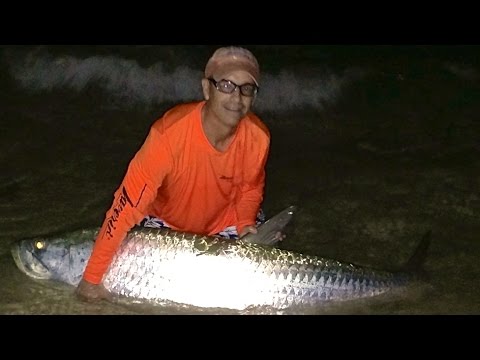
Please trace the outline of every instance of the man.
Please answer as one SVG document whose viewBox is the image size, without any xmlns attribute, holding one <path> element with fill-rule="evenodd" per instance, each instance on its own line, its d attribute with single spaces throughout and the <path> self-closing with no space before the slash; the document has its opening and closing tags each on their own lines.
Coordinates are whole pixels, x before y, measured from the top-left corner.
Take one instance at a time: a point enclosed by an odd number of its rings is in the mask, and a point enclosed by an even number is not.
<svg viewBox="0 0 480 360">
<path fill-rule="evenodd" d="M 102 284 L 102 278 L 112 260 L 114 254 L 129 231 L 143 220 L 153 221 L 176 230 L 209 235 L 237 235 L 241 238 L 248 233 L 257 233 L 256 220 L 263 198 L 265 179 L 265 169 L 270 143 L 270 134 L 264 123 L 250 111 L 258 92 L 260 71 L 258 63 L 254 55 L 246 49 L 238 47 L 225 47 L 217 50 L 208 61 L 201 84 L 205 101 L 178 105 L 168 111 L 153 124 L 145 141 L 130 163 L 122 183 L 115 193 L 113 203 L 107 214 L 96 240 L 92 253 L 76 292 L 82 300 L 92 301 L 111 297 Z"/>
</svg>

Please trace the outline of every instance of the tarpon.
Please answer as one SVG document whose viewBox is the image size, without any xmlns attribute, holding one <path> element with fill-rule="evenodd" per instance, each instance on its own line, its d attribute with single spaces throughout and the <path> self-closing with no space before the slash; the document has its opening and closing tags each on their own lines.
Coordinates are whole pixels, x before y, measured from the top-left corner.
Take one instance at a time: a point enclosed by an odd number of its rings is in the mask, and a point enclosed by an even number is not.
<svg viewBox="0 0 480 360">
<path fill-rule="evenodd" d="M 159 303 L 171 302 L 209 308 L 245 309 L 258 306 L 284 309 L 294 306 L 318 306 L 330 302 L 350 300 L 375 296 L 406 285 L 412 277 L 410 272 L 391 272 L 360 266 L 350 263 L 285 250 L 267 245 L 252 243 L 242 240 L 233 240 L 180 232 L 164 229 L 136 228 L 129 232 L 116 253 L 103 279 L 103 284 L 112 294 L 146 302 Z M 38 238 L 19 241 L 12 246 L 12 254 L 19 269 L 33 278 L 56 280 L 76 286 L 80 280 L 92 250 L 97 229 L 77 231 L 57 238 L 42 239 Z M 422 262 L 429 241 L 426 236 L 408 264 L 415 266 Z"/>
</svg>

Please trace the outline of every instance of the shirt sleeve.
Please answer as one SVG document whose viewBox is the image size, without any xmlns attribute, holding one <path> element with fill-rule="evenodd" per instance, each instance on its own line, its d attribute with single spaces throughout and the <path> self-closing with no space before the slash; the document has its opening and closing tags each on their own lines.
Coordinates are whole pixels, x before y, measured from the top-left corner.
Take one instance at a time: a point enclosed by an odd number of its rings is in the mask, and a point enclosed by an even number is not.
<svg viewBox="0 0 480 360">
<path fill-rule="evenodd" d="M 247 181 L 242 185 L 241 190 L 240 197 L 236 205 L 236 209 L 238 221 L 236 225 L 237 231 L 240 234 L 244 227 L 246 226 L 255 224 L 257 215 L 259 211 L 261 203 L 263 200 L 265 181 L 265 168 L 269 151 L 269 144 L 268 142 L 263 151 L 259 154 L 259 158 Z"/>
<path fill-rule="evenodd" d="M 157 191 L 172 166 L 171 153 L 168 143 L 163 137 L 158 130 L 152 127 L 144 143 L 129 164 L 127 171 L 121 184 L 114 194 L 114 201 L 107 213 L 97 238 L 90 258 L 83 275 L 84 279 L 89 282 L 95 284 L 101 283 L 102 279 L 110 264 L 116 251 L 128 232 L 146 216 L 149 207 L 156 197 Z"/>
</svg>

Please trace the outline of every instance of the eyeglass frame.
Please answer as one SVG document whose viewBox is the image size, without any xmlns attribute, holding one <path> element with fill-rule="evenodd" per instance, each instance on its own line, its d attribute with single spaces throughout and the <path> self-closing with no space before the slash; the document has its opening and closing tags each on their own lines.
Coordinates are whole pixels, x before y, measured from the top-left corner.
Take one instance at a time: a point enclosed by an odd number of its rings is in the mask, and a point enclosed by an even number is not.
<svg viewBox="0 0 480 360">
<path fill-rule="evenodd" d="M 207 78 L 215 87 L 219 92 L 226 94 L 231 94 L 236 91 L 237 87 L 239 90 L 241 95 L 247 97 L 254 97 L 257 93 L 258 95 L 259 88 L 256 84 L 248 83 L 242 85 L 238 85 L 232 81 L 226 79 L 222 79 L 218 81 L 210 77 L 211 78 Z M 220 90 L 220 88 L 217 84 L 223 81 L 227 82 L 235 86 L 231 92 L 227 92 Z M 243 92 L 243 86 L 247 86 L 245 85 L 253 86 L 254 90 L 253 94 L 252 95 L 248 95 Z"/>
</svg>

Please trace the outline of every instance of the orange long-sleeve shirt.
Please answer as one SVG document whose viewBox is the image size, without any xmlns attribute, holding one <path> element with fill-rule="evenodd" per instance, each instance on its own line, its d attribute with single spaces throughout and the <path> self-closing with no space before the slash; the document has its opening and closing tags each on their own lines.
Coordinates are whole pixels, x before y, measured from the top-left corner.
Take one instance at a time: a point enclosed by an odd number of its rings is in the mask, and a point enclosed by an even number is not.
<svg viewBox="0 0 480 360">
<path fill-rule="evenodd" d="M 233 139 L 226 151 L 220 152 L 210 144 L 202 128 L 201 110 L 205 102 L 178 105 L 167 112 L 153 124 L 144 143 L 131 161 L 120 187 L 115 191 L 113 203 L 106 216 L 96 240 L 94 248 L 84 273 L 84 279 L 95 284 L 100 283 L 112 260 L 114 254 L 128 232 L 147 215 L 152 215 L 162 219 L 170 226 L 176 230 L 212 235 L 221 231 L 228 226 L 235 225 L 240 233 L 244 226 L 254 224 L 263 196 L 265 180 L 265 167 L 270 145 L 270 135 L 267 128 L 256 115 L 250 113 L 240 121 Z"/>
</svg>

